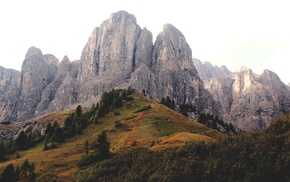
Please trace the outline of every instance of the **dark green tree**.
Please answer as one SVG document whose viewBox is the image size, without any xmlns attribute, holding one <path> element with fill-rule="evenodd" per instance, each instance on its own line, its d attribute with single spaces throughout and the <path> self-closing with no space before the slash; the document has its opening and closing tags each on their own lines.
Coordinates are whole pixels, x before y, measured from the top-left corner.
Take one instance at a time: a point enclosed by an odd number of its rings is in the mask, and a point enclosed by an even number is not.
<svg viewBox="0 0 290 182">
<path fill-rule="evenodd" d="M 47 150 L 50 148 L 48 146 L 50 137 L 48 136 L 50 135 L 46 134 L 45 137 L 44 141 L 43 150 Z"/>
<path fill-rule="evenodd" d="M 105 105 L 101 103 L 97 112 L 97 117 L 100 118 L 104 116 L 105 116 L 106 112 L 105 106 L 106 107 Z"/>
<path fill-rule="evenodd" d="M 6 152 L 4 142 L 5 141 L 1 140 L 0 145 L 0 161 L 3 161 L 5 158 L 5 154 Z"/>
<path fill-rule="evenodd" d="M 3 172 L 2 172 L 0 180 L 2 182 L 2 181 L 5 182 L 12 182 L 16 181 L 14 178 L 14 168 L 13 164 L 8 164 L 10 165 L 7 165 Z"/>
<path fill-rule="evenodd" d="M 76 109 L 76 113 L 78 117 L 81 117 L 82 113 L 82 109 L 81 105 L 78 105 Z"/>
<path fill-rule="evenodd" d="M 45 134 L 51 135 L 53 132 L 53 131 L 51 123 L 47 123 L 45 131 Z"/>
<path fill-rule="evenodd" d="M 50 140 L 50 144 L 51 142 L 50 148 L 55 148 L 56 146 L 56 134 L 55 133 L 51 136 Z"/>
<path fill-rule="evenodd" d="M 20 170 L 19 166 L 17 166 L 14 173 L 14 177 L 15 181 L 18 181 L 20 177 Z"/>
<path fill-rule="evenodd" d="M 52 127 L 54 130 L 55 133 L 55 129 L 59 127 L 58 122 L 55 120 L 52 126 Z"/>
<path fill-rule="evenodd" d="M 22 150 L 26 148 L 27 140 L 27 136 L 24 131 L 21 131 L 15 141 L 15 143 L 18 149 Z"/>
<path fill-rule="evenodd" d="M 73 122 L 71 117 L 69 116 L 65 119 L 64 124 L 66 128 L 67 126 L 67 128 L 71 126 L 72 122 Z"/>
<path fill-rule="evenodd" d="M 76 126 L 76 133 L 80 135 L 82 134 L 82 125 L 79 123 L 77 123 Z"/>
<path fill-rule="evenodd" d="M 175 102 L 173 98 L 171 104 L 170 108 L 174 110 L 175 108 Z"/>
<path fill-rule="evenodd" d="M 71 135 L 74 136 L 76 133 L 76 122 L 73 122 L 70 128 Z"/>
<path fill-rule="evenodd" d="M 109 155 L 110 144 L 107 139 L 107 135 L 106 131 L 103 131 L 99 136 L 98 134 L 97 144 L 96 146 L 97 150 L 102 158 L 107 158 Z"/>
<path fill-rule="evenodd" d="M 169 96 L 167 96 L 165 101 L 165 105 L 170 108 L 171 104 L 171 100 Z"/>
<path fill-rule="evenodd" d="M 19 151 L 16 151 L 16 159 L 20 158 L 20 156 Z"/>
<path fill-rule="evenodd" d="M 88 139 L 87 139 L 84 144 L 84 147 L 86 155 L 88 155 L 89 151 L 89 143 Z"/>
<path fill-rule="evenodd" d="M 166 105 L 165 104 L 165 98 L 163 96 L 160 102 L 160 104 Z"/>
<path fill-rule="evenodd" d="M 36 128 L 33 133 L 32 138 L 33 138 L 33 142 L 36 143 L 40 142 L 42 139 L 41 133 L 39 129 Z"/>
<path fill-rule="evenodd" d="M 27 174 L 30 168 L 30 165 L 27 159 L 22 163 L 21 168 L 22 176 L 27 177 Z"/>
<path fill-rule="evenodd" d="M 145 97 L 146 95 L 145 88 L 144 90 L 143 88 L 142 92 Z"/>
<path fill-rule="evenodd" d="M 29 174 L 28 179 L 29 182 L 34 182 L 36 178 L 36 175 L 34 171 L 33 171 Z"/>
<path fill-rule="evenodd" d="M 55 128 L 56 142 L 64 142 L 65 139 L 62 133 L 62 129 L 60 127 L 56 127 L 58 128 Z"/>
<path fill-rule="evenodd" d="M 127 98 L 127 94 L 126 90 L 123 90 L 121 93 L 121 95 L 123 99 Z"/>
</svg>

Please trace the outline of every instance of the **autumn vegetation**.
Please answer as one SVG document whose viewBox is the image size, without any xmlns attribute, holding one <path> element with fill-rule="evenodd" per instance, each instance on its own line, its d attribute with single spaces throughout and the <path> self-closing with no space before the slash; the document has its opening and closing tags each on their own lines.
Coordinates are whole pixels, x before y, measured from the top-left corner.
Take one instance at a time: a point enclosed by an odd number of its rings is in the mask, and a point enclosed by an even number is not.
<svg viewBox="0 0 290 182">
<path fill-rule="evenodd" d="M 0 146 L 0 181 L 30 181 L 290 181 L 289 171 L 290 165 L 290 115 L 280 116 L 262 131 L 250 132 L 237 132 L 233 126 L 222 121 L 215 116 L 198 112 L 194 106 L 184 103 L 178 104 L 168 97 L 161 99 L 160 104 L 144 93 L 137 93 L 131 87 L 127 89 L 104 92 L 100 100 L 89 108 L 83 108 L 79 104 L 74 111 L 66 113 L 63 121 L 59 122 L 52 120 L 47 123 L 43 135 L 38 129 L 30 133 L 20 132 L 15 141 L 1 141 Z M 195 111 L 200 117 L 200 123 L 189 119 L 182 115 Z M 218 131 L 221 126 L 225 128 L 234 135 L 228 136 Z M 210 124 L 202 122 L 211 120 Z"/>
</svg>

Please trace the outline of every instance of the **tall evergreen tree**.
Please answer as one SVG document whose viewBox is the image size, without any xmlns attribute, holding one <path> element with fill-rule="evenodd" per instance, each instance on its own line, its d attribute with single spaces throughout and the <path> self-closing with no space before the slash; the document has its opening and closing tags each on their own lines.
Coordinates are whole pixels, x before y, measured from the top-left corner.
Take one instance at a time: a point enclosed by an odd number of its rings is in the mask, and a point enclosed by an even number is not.
<svg viewBox="0 0 290 182">
<path fill-rule="evenodd" d="M 5 158 L 5 152 L 6 154 L 4 142 L 1 138 L 0 147 L 0 161 L 3 161 Z"/>
<path fill-rule="evenodd" d="M 45 131 L 45 134 L 51 135 L 53 132 L 51 123 L 47 123 Z"/>
<path fill-rule="evenodd" d="M 82 113 L 82 109 L 81 105 L 78 105 L 76 109 L 76 113 L 78 117 L 81 117 Z"/>
<path fill-rule="evenodd" d="M 25 148 L 27 143 L 27 136 L 24 131 L 21 131 L 15 141 L 15 145 L 16 143 L 17 148 L 21 150 Z"/>
<path fill-rule="evenodd" d="M 22 163 L 21 167 L 22 175 L 22 176 L 27 177 L 27 174 L 29 170 L 30 166 L 30 165 L 27 159 Z"/>
<path fill-rule="evenodd" d="M 87 139 L 84 144 L 84 147 L 86 155 L 88 155 L 89 151 L 89 144 L 88 139 Z"/>
<path fill-rule="evenodd" d="M 109 143 L 107 139 L 107 135 L 106 131 L 103 131 L 99 136 L 98 134 L 97 144 L 96 146 L 97 150 L 101 156 L 101 157 L 106 158 L 109 156 L 110 143 Z"/>
<path fill-rule="evenodd" d="M 0 179 L 1 182 L 3 181 L 4 182 L 12 182 L 16 181 L 14 178 L 14 168 L 13 164 L 10 164 L 7 166 L 6 167 L 2 173 Z"/>
</svg>

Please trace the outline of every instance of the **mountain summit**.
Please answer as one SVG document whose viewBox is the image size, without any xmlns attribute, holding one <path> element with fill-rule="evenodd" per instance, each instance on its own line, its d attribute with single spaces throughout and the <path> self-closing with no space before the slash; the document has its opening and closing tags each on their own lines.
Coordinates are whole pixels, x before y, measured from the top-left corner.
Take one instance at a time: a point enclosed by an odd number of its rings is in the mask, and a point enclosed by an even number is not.
<svg viewBox="0 0 290 182">
<path fill-rule="evenodd" d="M 243 68 L 238 71 L 233 73 L 225 70 L 227 69 L 220 67 L 215 67 L 208 63 L 202 63 L 198 60 L 193 60 L 194 63 L 199 73 L 203 76 L 205 88 L 212 94 L 216 102 L 220 104 L 221 111 L 220 109 L 221 116 L 225 121 L 233 123 L 236 126 L 244 130 L 259 130 L 268 126 L 279 114 L 286 114 L 290 112 L 290 95 L 289 86 L 288 88 L 273 71 L 265 70 L 261 75 L 255 74 L 250 68 Z"/>
<path fill-rule="evenodd" d="M 0 104 L 1 121 L 24 121 L 47 113 L 65 109 L 79 103 L 85 104 L 89 104 L 93 102 L 105 91 L 114 88 L 122 88 L 130 86 L 140 91 L 144 90 L 151 96 L 158 98 L 169 96 L 179 103 L 185 102 L 191 103 L 199 109 L 205 111 L 216 112 L 215 106 L 215 102 L 208 91 L 204 89 L 203 82 L 200 78 L 192 62 L 192 55 L 191 50 L 185 38 L 181 32 L 171 24 L 167 24 L 163 26 L 163 31 L 158 35 L 154 45 L 152 38 L 152 33 L 145 28 L 141 29 L 136 20 L 135 16 L 124 11 L 120 11 L 112 14 L 110 18 L 94 29 L 89 39 L 82 52 L 80 60 L 71 62 L 66 56 L 61 62 L 52 55 L 43 55 L 40 49 L 33 47 L 29 49 L 25 57 L 22 68 L 21 73 L 10 72 L 5 69 L 0 70 L 5 76 L 0 78 L 6 85 L 0 95 L 1 105 Z"/>
</svg>

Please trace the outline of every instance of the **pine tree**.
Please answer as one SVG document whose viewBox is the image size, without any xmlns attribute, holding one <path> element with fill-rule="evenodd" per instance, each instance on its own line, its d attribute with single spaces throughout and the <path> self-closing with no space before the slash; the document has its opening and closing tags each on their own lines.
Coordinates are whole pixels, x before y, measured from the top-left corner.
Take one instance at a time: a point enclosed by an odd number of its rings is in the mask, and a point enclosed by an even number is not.
<svg viewBox="0 0 290 182">
<path fill-rule="evenodd" d="M 52 133 L 52 127 L 51 123 L 49 123 L 46 125 L 45 134 L 51 135 Z"/>
<path fill-rule="evenodd" d="M 50 148 L 48 147 L 49 141 L 49 135 L 47 134 L 46 133 L 43 147 L 43 150 L 47 150 Z"/>
<path fill-rule="evenodd" d="M 163 96 L 160 102 L 160 104 L 166 105 L 165 104 L 165 98 Z"/>
<path fill-rule="evenodd" d="M 27 177 L 27 172 L 29 171 L 30 165 L 27 159 L 22 163 L 21 167 L 22 175 L 22 176 Z"/>
<path fill-rule="evenodd" d="M 171 106 L 171 100 L 169 96 L 167 96 L 165 101 L 165 105 L 170 108 Z"/>
<path fill-rule="evenodd" d="M 82 133 L 82 128 L 81 124 L 77 123 L 76 128 L 76 130 L 77 134 L 81 135 Z"/>
<path fill-rule="evenodd" d="M 145 97 L 146 95 L 145 88 L 144 90 L 143 88 L 142 92 Z"/>
<path fill-rule="evenodd" d="M 100 135 L 98 135 L 97 143 L 96 147 L 98 152 L 99 152 L 100 156 L 104 158 L 107 158 L 109 155 L 110 144 L 107 139 L 107 134 L 104 130 Z"/>
<path fill-rule="evenodd" d="M 89 151 L 89 143 L 88 139 L 87 139 L 84 144 L 84 147 L 86 155 L 88 155 Z"/>
<path fill-rule="evenodd" d="M 3 161 L 5 158 L 5 152 L 6 154 L 5 147 L 4 142 L 5 141 L 1 140 L 0 145 L 0 161 Z"/>
<path fill-rule="evenodd" d="M 17 166 L 14 173 L 14 180 L 17 181 L 19 180 L 20 176 L 20 170 L 19 166 Z"/>
<path fill-rule="evenodd" d="M 56 134 L 53 134 L 50 139 L 51 144 L 51 148 L 55 148 L 56 146 Z"/>
<path fill-rule="evenodd" d="M 7 166 L 6 167 L 1 175 L 0 180 L 0 181 L 7 182 L 12 182 L 16 181 L 14 179 L 14 168 L 13 164 L 10 164 Z"/>
<path fill-rule="evenodd" d="M 27 140 L 27 136 L 24 131 L 21 131 L 15 141 L 15 143 L 18 149 L 22 150 L 23 149 L 26 147 Z"/>
<path fill-rule="evenodd" d="M 81 105 L 78 105 L 76 109 L 76 113 L 78 117 L 81 117 L 82 113 L 82 109 Z"/>
<path fill-rule="evenodd" d="M 29 174 L 28 179 L 28 181 L 31 182 L 35 181 L 36 177 L 36 175 L 34 171 L 33 171 Z"/>
</svg>

